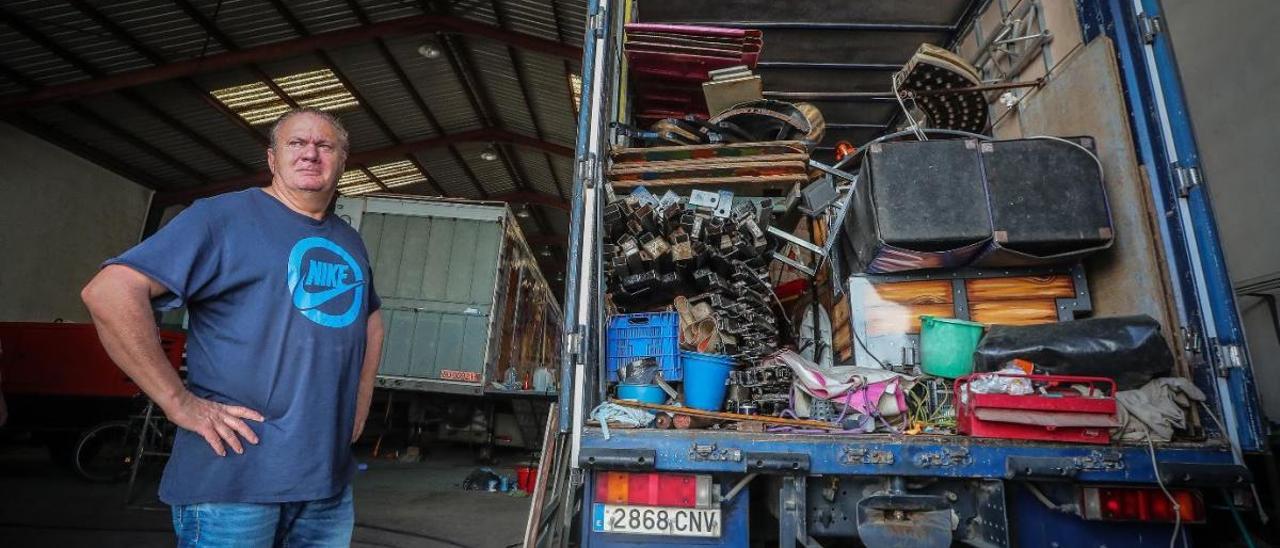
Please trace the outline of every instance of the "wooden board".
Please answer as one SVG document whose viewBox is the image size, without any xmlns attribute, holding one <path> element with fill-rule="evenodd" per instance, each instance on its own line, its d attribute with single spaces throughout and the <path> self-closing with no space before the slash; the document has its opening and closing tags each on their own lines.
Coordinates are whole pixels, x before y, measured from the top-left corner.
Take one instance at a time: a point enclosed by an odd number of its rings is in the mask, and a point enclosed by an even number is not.
<svg viewBox="0 0 1280 548">
<path fill-rule="evenodd" d="M 874 285 L 872 290 L 866 291 L 862 297 L 864 306 L 869 308 L 897 304 L 913 305 L 936 304 L 948 304 L 954 302 L 951 282 L 947 280 L 926 280 L 920 281 L 900 282 Z"/>
<path fill-rule="evenodd" d="M 846 363 L 852 359 L 853 346 L 848 295 L 846 291 L 831 309 L 832 345 L 839 362 Z"/>
<path fill-rule="evenodd" d="M 611 150 L 610 156 L 614 163 L 651 162 L 720 158 L 738 158 L 743 159 L 754 156 L 801 153 L 808 157 L 807 148 L 800 141 L 775 141 L 769 142 L 652 147 L 619 147 Z"/>
<path fill-rule="evenodd" d="M 866 308 L 866 327 L 868 336 L 875 337 L 893 334 L 908 333 L 915 334 L 920 332 L 921 328 L 920 315 L 926 315 L 947 318 L 954 318 L 954 308 L 951 303 L 943 304 L 911 305 L 896 305 Z"/>
<path fill-rule="evenodd" d="M 807 178 L 807 164 L 805 160 L 787 160 L 789 161 L 713 163 L 707 161 L 673 167 L 667 166 L 651 170 L 646 163 L 637 168 L 624 171 L 611 170 L 609 179 L 616 184 L 622 181 L 643 181 L 647 183 L 664 180 L 674 180 L 694 178 L 712 180 L 720 180 L 737 177 L 755 177 L 798 176 Z"/>
<path fill-rule="evenodd" d="M 1058 318 L 1056 300 L 1022 300 L 1020 301 L 1001 301 L 970 304 L 970 316 L 973 321 L 989 325 L 1031 325 L 1057 322 Z"/>
<path fill-rule="evenodd" d="M 669 161 L 632 162 L 622 163 L 614 163 L 610 168 L 609 175 L 628 174 L 653 170 L 676 171 L 681 169 L 706 167 L 711 162 L 733 165 L 742 165 L 790 161 L 806 163 L 808 158 L 808 154 L 795 153 L 775 154 L 737 158 L 686 159 Z"/>
<path fill-rule="evenodd" d="M 970 303 L 1009 300 L 1025 300 L 1033 298 L 1055 299 L 1076 297 L 1074 283 L 1070 276 L 1059 275 L 1055 276 L 1017 277 L 978 279 L 965 280 L 967 298 Z"/>
<path fill-rule="evenodd" d="M 733 191 L 737 196 L 759 196 L 778 197 L 785 196 L 790 189 L 797 184 L 804 184 L 808 182 L 808 176 L 804 174 L 767 177 L 738 177 L 718 179 L 687 179 L 648 181 L 620 181 L 613 183 L 614 188 L 620 190 L 643 186 L 649 189 L 665 189 L 679 190 L 693 188 Z"/>
</svg>

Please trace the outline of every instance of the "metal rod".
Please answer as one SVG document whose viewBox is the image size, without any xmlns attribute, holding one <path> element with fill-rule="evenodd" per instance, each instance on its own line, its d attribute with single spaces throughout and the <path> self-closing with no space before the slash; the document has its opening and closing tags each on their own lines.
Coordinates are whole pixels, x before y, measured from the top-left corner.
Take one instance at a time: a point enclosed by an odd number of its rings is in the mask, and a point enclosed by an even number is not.
<svg viewBox="0 0 1280 548">
<path fill-rule="evenodd" d="M 876 32 L 950 32 L 954 30 L 954 26 L 948 25 L 900 23 L 852 23 L 830 22 L 792 22 L 762 21 L 669 21 L 664 24 L 754 29 L 795 30 L 871 31 Z"/>
<path fill-rule="evenodd" d="M 972 86 L 960 88 L 922 90 L 905 92 L 910 96 L 927 96 L 974 92 L 981 92 L 1030 87 L 1038 87 L 1044 84 L 1044 78 L 1038 78 L 1031 81 L 994 84 L 985 84 L 977 86 Z"/>
<path fill-rule="evenodd" d="M 721 503 L 726 503 L 731 502 L 734 497 L 740 492 L 753 480 L 757 477 L 759 473 L 753 472 L 748 474 L 734 484 L 730 491 L 721 498 Z"/>
</svg>

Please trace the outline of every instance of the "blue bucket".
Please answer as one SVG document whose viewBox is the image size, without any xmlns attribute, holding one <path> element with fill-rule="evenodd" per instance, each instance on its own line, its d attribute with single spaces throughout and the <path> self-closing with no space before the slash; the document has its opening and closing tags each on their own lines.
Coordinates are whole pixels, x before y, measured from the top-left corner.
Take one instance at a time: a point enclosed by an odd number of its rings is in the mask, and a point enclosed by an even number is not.
<svg viewBox="0 0 1280 548">
<path fill-rule="evenodd" d="M 734 360 L 728 356 L 681 351 L 681 360 L 684 371 L 684 405 L 692 408 L 713 411 L 722 411 L 729 376 L 734 367 Z"/>
<path fill-rule="evenodd" d="M 633 400 L 643 403 L 658 404 L 664 404 L 667 400 L 667 394 L 659 385 L 641 385 L 619 384 L 617 388 L 618 399 Z"/>
</svg>

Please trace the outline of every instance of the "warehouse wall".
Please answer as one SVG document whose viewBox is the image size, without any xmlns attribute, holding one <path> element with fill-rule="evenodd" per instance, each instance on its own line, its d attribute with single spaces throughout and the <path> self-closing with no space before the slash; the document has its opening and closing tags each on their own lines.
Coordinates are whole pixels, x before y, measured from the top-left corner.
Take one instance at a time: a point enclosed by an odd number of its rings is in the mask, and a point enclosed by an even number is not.
<svg viewBox="0 0 1280 548">
<path fill-rule="evenodd" d="M 1166 25 L 1175 50 L 1202 161 L 1205 184 L 1210 192 L 1231 277 L 1237 287 L 1247 283 L 1280 278 L 1280 249 L 1271 238 L 1280 233 L 1280 217 L 1275 213 L 1280 200 L 1280 182 L 1272 165 L 1280 136 L 1280 116 L 1268 100 L 1280 86 L 1280 67 L 1270 50 L 1276 22 L 1280 21 L 1280 4 L 1272 0 L 1234 0 L 1227 2 L 1204 2 L 1200 0 L 1163 0 Z M 1280 421 L 1280 347 L 1266 303 L 1257 297 L 1241 296 L 1239 300 L 1264 408 L 1272 421 Z"/>
<path fill-rule="evenodd" d="M 57 318 L 79 322 L 88 321 L 88 315 L 79 299 L 79 290 L 97 270 L 102 261 L 138 242 L 151 191 L 45 141 L 5 124 L 0 124 L 0 261 L 0 321 L 51 321 Z"/>
</svg>

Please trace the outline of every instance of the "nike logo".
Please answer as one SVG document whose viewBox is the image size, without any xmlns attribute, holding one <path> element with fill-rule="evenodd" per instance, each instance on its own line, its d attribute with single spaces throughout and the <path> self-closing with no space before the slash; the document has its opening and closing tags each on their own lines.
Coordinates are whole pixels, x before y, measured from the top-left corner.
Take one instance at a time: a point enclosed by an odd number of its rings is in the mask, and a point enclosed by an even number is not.
<svg viewBox="0 0 1280 548">
<path fill-rule="evenodd" d="M 319 307 L 333 299 L 338 297 L 355 288 L 364 285 L 365 281 L 359 281 L 355 283 L 345 284 L 316 293 L 310 293 L 305 290 L 302 284 L 298 284 L 295 289 L 293 297 L 293 302 L 296 308 L 300 310 L 307 310 Z"/>
</svg>

